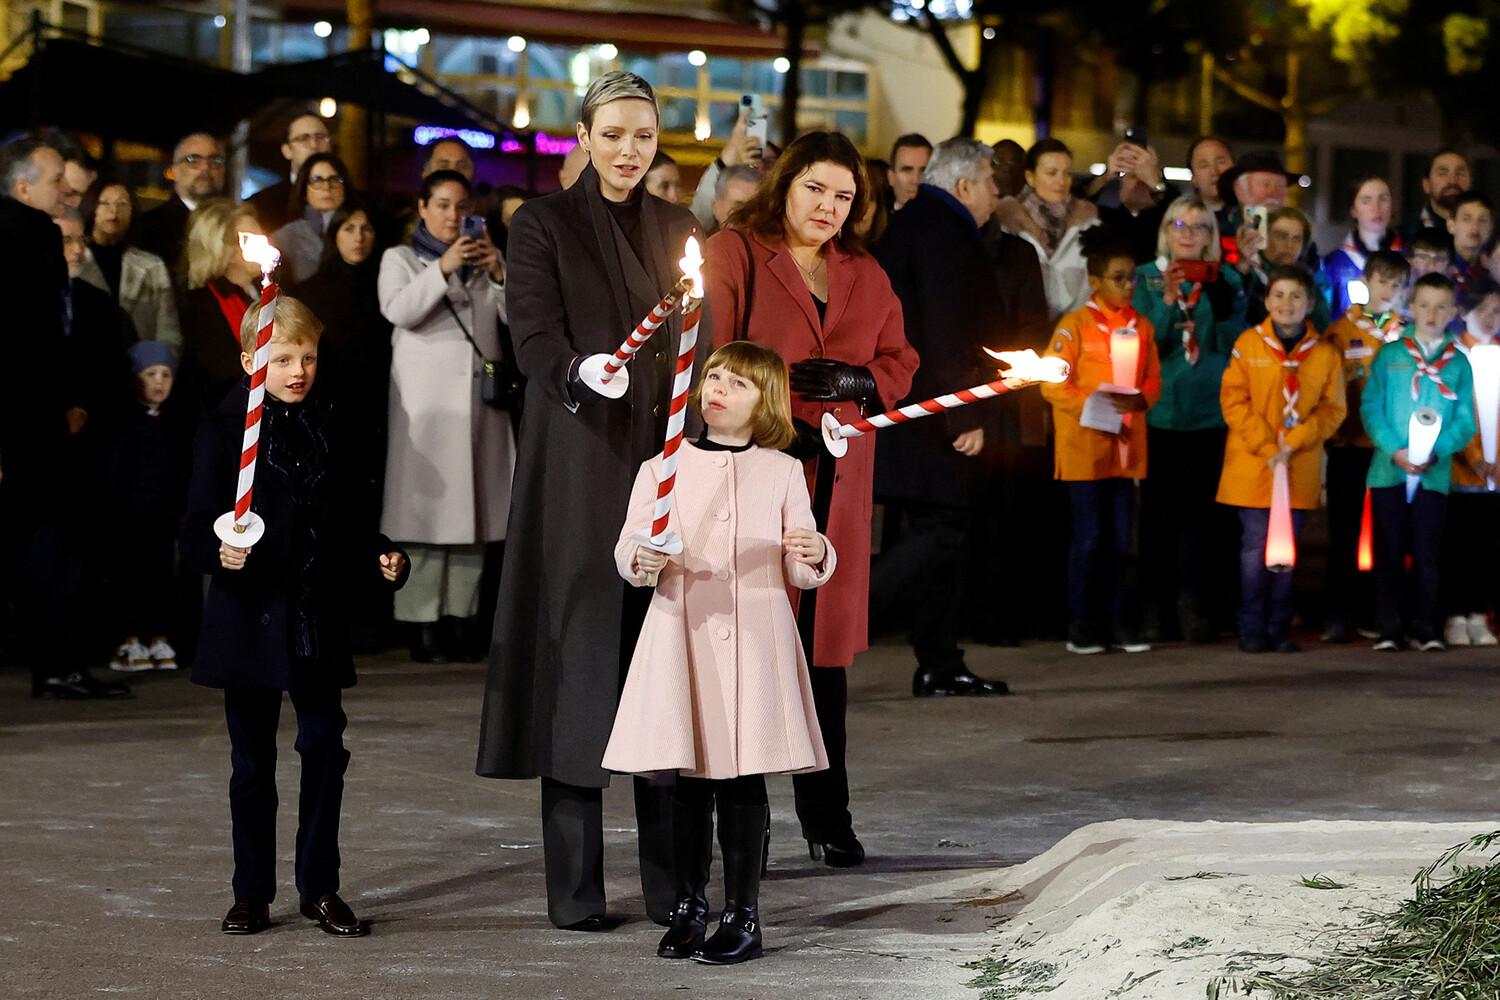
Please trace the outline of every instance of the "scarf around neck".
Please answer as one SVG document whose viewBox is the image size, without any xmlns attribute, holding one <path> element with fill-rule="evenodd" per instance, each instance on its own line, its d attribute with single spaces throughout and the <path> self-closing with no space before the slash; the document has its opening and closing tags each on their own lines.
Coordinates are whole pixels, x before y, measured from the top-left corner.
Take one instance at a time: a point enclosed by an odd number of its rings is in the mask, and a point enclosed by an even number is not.
<svg viewBox="0 0 1500 1000">
<path fill-rule="evenodd" d="M 1065 222 L 1070 202 L 1058 204 L 1045 201 L 1033 188 L 1027 186 L 1023 190 L 1018 200 L 1038 229 L 1044 249 L 1049 257 L 1055 253 L 1066 232 Z"/>
<path fill-rule="evenodd" d="M 411 247 L 419 258 L 426 261 L 434 261 L 441 257 L 452 245 L 451 241 L 447 242 L 440 240 L 429 231 L 424 222 L 419 222 L 411 238 Z M 466 284 L 472 272 L 471 265 L 460 265 L 459 271 L 460 281 Z"/>
</svg>

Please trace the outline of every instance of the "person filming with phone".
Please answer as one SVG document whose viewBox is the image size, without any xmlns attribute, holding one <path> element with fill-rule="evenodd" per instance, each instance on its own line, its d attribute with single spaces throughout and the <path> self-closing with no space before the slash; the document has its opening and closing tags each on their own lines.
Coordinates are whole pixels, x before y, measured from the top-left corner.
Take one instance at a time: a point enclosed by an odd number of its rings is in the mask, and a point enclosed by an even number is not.
<svg viewBox="0 0 1500 1000">
<path fill-rule="evenodd" d="M 411 580 L 395 599 L 395 618 L 410 625 L 413 660 L 430 663 L 473 658 L 473 620 L 478 613 L 479 587 L 486 543 L 505 539 L 515 449 L 508 412 L 481 400 L 482 366 L 501 357 L 499 326 L 506 314 L 503 263 L 480 218 L 472 214 L 472 187 L 458 170 L 437 170 L 424 178 L 418 201 L 419 222 L 408 245 L 393 247 L 383 255 L 377 284 L 381 313 L 393 325 L 387 461 L 382 532 L 401 541 L 411 560 Z"/>
</svg>

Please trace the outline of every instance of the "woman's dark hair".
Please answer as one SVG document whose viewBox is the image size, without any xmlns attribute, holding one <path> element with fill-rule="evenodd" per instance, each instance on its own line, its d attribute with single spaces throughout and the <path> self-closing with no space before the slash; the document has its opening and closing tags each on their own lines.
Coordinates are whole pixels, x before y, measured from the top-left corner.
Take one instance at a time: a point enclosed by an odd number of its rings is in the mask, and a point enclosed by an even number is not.
<svg viewBox="0 0 1500 1000">
<path fill-rule="evenodd" d="M 1358 177 L 1351 182 L 1347 189 L 1347 210 L 1352 213 L 1354 207 L 1360 191 L 1364 185 L 1373 181 L 1378 181 L 1386 185 L 1388 193 L 1393 193 L 1390 183 L 1384 176 L 1376 173 L 1368 173 Z"/>
<path fill-rule="evenodd" d="M 377 233 L 376 245 L 371 254 L 370 260 L 378 259 L 381 243 L 374 210 L 364 199 L 356 195 L 349 194 L 342 205 L 332 213 L 327 224 L 324 248 L 319 263 L 319 269 L 336 259 L 341 259 L 337 246 L 336 233 L 355 213 L 363 213 Z"/>
<path fill-rule="evenodd" d="M 841 133 L 829 131 L 814 131 L 799 137 L 780 154 L 766 179 L 751 198 L 730 217 L 729 224 L 747 229 L 771 240 L 782 241 L 786 234 L 786 206 L 791 186 L 807 169 L 820 162 L 829 162 L 848 169 L 854 178 L 855 194 L 845 223 L 830 242 L 846 253 L 863 253 L 863 241 L 853 228 L 862 217 L 869 194 L 864 160 L 852 142 Z"/>
<path fill-rule="evenodd" d="M 1024 162 L 1024 169 L 1028 172 L 1036 172 L 1041 156 L 1051 153 L 1060 153 L 1066 155 L 1071 160 L 1073 156 L 1071 149 L 1059 139 L 1049 137 L 1040 140 L 1027 150 Z"/>
<path fill-rule="evenodd" d="M 458 183 L 471 198 L 473 194 L 473 187 L 470 181 L 461 173 L 451 170 L 439 170 L 429 174 L 423 179 L 418 198 L 419 204 L 424 204 L 431 200 L 432 194 L 438 186 L 449 183 Z"/>
<path fill-rule="evenodd" d="M 133 237 L 140 219 L 139 203 L 133 190 L 125 182 L 113 179 L 99 178 L 83 194 L 79 209 L 84 222 L 85 232 L 85 239 L 91 241 L 98 205 L 104 190 L 111 187 L 121 187 L 125 191 L 131 207 L 131 221 L 122 242 L 128 245 L 133 243 Z"/>
<path fill-rule="evenodd" d="M 311 155 L 304 162 L 298 173 L 293 200 L 294 218 L 300 218 L 307 205 L 306 195 L 313 167 L 320 164 L 328 164 L 334 168 L 345 185 L 345 195 L 346 201 L 350 193 L 348 189 L 349 171 L 341 159 L 334 154 L 325 152 Z"/>
</svg>

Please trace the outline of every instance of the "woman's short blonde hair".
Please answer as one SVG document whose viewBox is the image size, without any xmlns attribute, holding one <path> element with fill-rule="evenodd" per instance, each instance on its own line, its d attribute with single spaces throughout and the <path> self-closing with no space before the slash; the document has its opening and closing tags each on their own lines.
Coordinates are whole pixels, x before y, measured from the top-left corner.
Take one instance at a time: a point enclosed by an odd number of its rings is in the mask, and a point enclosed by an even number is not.
<svg viewBox="0 0 1500 1000">
<path fill-rule="evenodd" d="M 317 344 L 324 326 L 306 304 L 290 296 L 278 295 L 275 302 L 272 336 L 272 342 L 301 343 Z M 259 328 L 261 299 L 257 298 L 248 306 L 241 323 L 240 338 L 243 353 L 254 356 Z"/>
<path fill-rule="evenodd" d="M 598 109 L 613 101 L 621 99 L 640 99 L 648 101 L 652 107 L 659 125 L 660 110 L 654 90 L 648 82 L 636 74 L 622 70 L 615 70 L 604 74 L 592 82 L 585 94 L 581 108 L 581 120 L 586 131 L 591 131 L 594 118 Z"/>
<path fill-rule="evenodd" d="M 203 201 L 192 213 L 189 219 L 183 253 L 187 264 L 188 288 L 204 287 L 210 281 L 225 274 L 234 255 L 239 255 L 238 231 L 241 220 L 258 221 L 255 208 L 247 203 L 237 203 L 226 197 L 215 197 Z"/>
<path fill-rule="evenodd" d="M 1219 231 L 1215 213 L 1197 193 L 1180 197 L 1170 203 L 1159 227 L 1156 255 L 1162 258 L 1170 258 L 1170 244 L 1168 240 L 1168 233 L 1173 224 L 1182 219 L 1190 212 L 1196 210 L 1202 212 L 1209 227 L 1206 246 L 1200 259 L 1211 261 L 1220 261 L 1222 254 Z"/>
<path fill-rule="evenodd" d="M 792 421 L 788 368 L 781 356 L 771 348 L 748 341 L 734 341 L 724 345 L 710 355 L 703 368 L 704 375 L 713 368 L 721 367 L 754 383 L 761 391 L 760 401 L 752 423 L 752 441 L 760 447 L 779 450 L 791 444 L 798 437 Z M 690 396 L 690 403 L 701 415 L 703 380 L 702 376 Z"/>
</svg>

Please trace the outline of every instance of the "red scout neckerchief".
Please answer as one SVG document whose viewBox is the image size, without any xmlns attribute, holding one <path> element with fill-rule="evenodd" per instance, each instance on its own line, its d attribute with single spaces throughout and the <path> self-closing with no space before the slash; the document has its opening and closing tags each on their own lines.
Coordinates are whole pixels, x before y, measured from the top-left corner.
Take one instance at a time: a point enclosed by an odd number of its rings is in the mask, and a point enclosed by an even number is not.
<svg viewBox="0 0 1500 1000">
<path fill-rule="evenodd" d="M 1340 247 L 1362 273 L 1367 262 L 1369 252 L 1355 237 L 1355 233 L 1352 229 L 1345 237 Z M 1399 252 L 1403 249 L 1403 243 L 1399 233 L 1393 235 L 1389 247 L 1382 247 L 1378 249 L 1388 249 Z"/>
<path fill-rule="evenodd" d="M 1391 309 L 1378 315 L 1364 311 L 1363 306 L 1356 304 L 1350 307 L 1346 315 L 1360 330 L 1373 335 L 1381 342 L 1388 342 L 1397 339 L 1405 324 Z"/>
<path fill-rule="evenodd" d="M 244 316 L 248 309 L 248 304 L 238 296 L 222 294 L 211 280 L 207 286 L 214 296 L 224 317 L 232 329 L 234 339 L 237 345 L 241 343 L 240 333 Z"/>
<path fill-rule="evenodd" d="M 1193 282 L 1187 295 L 1183 296 L 1180 291 L 1176 303 L 1183 316 L 1183 323 L 1181 336 L 1186 359 L 1190 366 L 1195 366 L 1199 358 L 1199 345 L 1195 334 L 1196 324 L 1192 314 L 1200 299 L 1203 290 L 1201 282 Z"/>
<path fill-rule="evenodd" d="M 1300 396 L 1300 381 L 1298 372 L 1300 365 L 1318 341 L 1318 334 L 1305 323 L 1308 331 L 1289 355 L 1274 332 L 1274 323 L 1268 319 L 1272 332 L 1268 334 L 1263 332 L 1263 339 L 1274 355 L 1280 362 L 1284 372 L 1283 395 L 1284 400 L 1283 415 L 1283 427 L 1288 430 L 1297 426 L 1301 419 L 1295 408 Z"/>
<path fill-rule="evenodd" d="M 1415 362 L 1417 369 L 1412 381 L 1412 397 L 1415 402 L 1418 398 L 1421 379 L 1425 377 L 1436 383 L 1444 400 L 1457 400 L 1457 393 L 1442 381 L 1440 374 L 1442 370 L 1454 357 L 1458 352 L 1455 343 L 1450 340 L 1442 353 L 1435 362 L 1428 363 L 1423 357 L 1422 351 L 1413 337 L 1403 337 L 1402 342 Z"/>
</svg>

